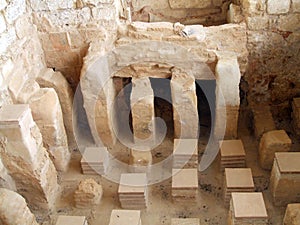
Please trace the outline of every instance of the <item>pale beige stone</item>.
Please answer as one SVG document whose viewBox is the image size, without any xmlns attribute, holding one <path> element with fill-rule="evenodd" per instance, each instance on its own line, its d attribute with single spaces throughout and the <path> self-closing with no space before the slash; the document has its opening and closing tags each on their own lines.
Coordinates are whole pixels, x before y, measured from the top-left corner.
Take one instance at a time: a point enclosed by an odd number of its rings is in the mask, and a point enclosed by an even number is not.
<svg viewBox="0 0 300 225">
<path fill-rule="evenodd" d="M 16 188 L 15 183 L 11 176 L 8 174 L 7 170 L 4 166 L 0 158 L 0 187 L 2 188 L 6 188 L 13 191 L 16 191 Z"/>
<path fill-rule="evenodd" d="M 199 129 L 198 126 L 198 120 L 197 99 L 196 92 L 195 79 L 189 75 L 183 72 L 178 69 L 173 69 L 172 74 L 171 84 L 172 100 L 173 111 L 174 125 L 174 137 L 178 139 L 182 138 L 189 139 L 197 138 Z"/>
<path fill-rule="evenodd" d="M 26 201 L 25 200 L 22 196 L 15 192 L 8 190 L 9 189 L 0 188 L 0 197 L 1 201 L 0 208 L 0 223 L 3 225 L 39 225 L 37 224 L 35 216 L 31 212 L 27 205 Z"/>
<path fill-rule="evenodd" d="M 258 15 L 262 15 L 264 12 L 266 8 L 266 4 L 264 0 L 242 0 L 240 1 L 244 12 L 247 15 L 253 16 Z"/>
<path fill-rule="evenodd" d="M 264 134 L 261 139 L 260 141 L 259 150 L 259 160 L 260 164 L 263 169 L 271 170 L 273 163 L 273 161 L 275 156 L 275 152 L 286 152 L 290 150 L 292 142 L 288 135 L 287 134 L 284 130 L 273 130 L 275 131 L 270 131 Z"/>
<path fill-rule="evenodd" d="M 173 176 L 172 177 L 172 189 L 190 189 L 198 188 L 198 173 L 197 169 L 173 169 L 172 172 Z"/>
<path fill-rule="evenodd" d="M 173 168 L 197 168 L 198 166 L 198 139 L 174 139 L 173 156 Z"/>
<path fill-rule="evenodd" d="M 13 79 L 11 79 L 8 85 L 8 88 L 15 103 L 16 101 L 17 103 L 18 96 L 20 93 L 26 81 L 26 76 L 25 78 L 24 74 L 20 73 L 20 69 L 18 69 L 16 73 L 15 75 L 14 73 Z"/>
<path fill-rule="evenodd" d="M 174 9 L 191 8 L 205 8 L 211 5 L 211 0 L 204 0 L 200 1 L 196 0 L 187 1 L 181 0 L 169 0 L 170 6 L 170 7 Z"/>
<path fill-rule="evenodd" d="M 198 192 L 198 171 L 195 167 L 195 169 L 172 169 L 172 191 L 171 189 L 172 194 L 172 198 L 174 202 L 193 202 L 197 200 Z"/>
<path fill-rule="evenodd" d="M 283 223 L 283 225 L 300 225 L 300 204 L 289 204 L 287 207 L 284 218 Z"/>
<path fill-rule="evenodd" d="M 258 224 L 267 225 L 268 223 L 268 215 L 264 200 L 262 193 L 258 192 L 260 193 L 232 193 L 232 197 L 230 209 L 230 216 L 232 220 L 233 221 L 229 224 L 231 225 L 238 224 L 248 225 L 253 224 Z"/>
<path fill-rule="evenodd" d="M 279 17 L 278 24 L 277 28 L 283 31 L 290 32 L 297 32 L 300 27 L 300 15 L 298 14 L 289 14 L 287 15 L 283 15 Z"/>
<path fill-rule="evenodd" d="M 200 220 L 197 218 L 172 218 L 171 221 L 171 225 L 200 225 Z"/>
<path fill-rule="evenodd" d="M 58 216 L 58 217 L 55 225 L 88 225 L 87 221 L 85 216 L 69 216 L 62 215 Z"/>
<path fill-rule="evenodd" d="M 131 148 L 130 155 L 130 164 L 133 166 L 139 167 L 140 166 L 148 166 L 152 164 L 152 156 L 151 151 L 136 150 L 132 150 Z"/>
<path fill-rule="evenodd" d="M 265 16 L 264 17 L 260 16 L 254 16 L 252 17 L 247 17 L 246 22 L 248 26 L 249 29 L 252 30 L 260 30 L 267 29 L 269 25 L 269 17 Z"/>
<path fill-rule="evenodd" d="M 141 220 L 141 212 L 138 210 L 112 210 L 111 216 L 110 217 L 110 221 L 109 225 L 129 225 L 127 224 L 134 225 L 142 225 Z"/>
<path fill-rule="evenodd" d="M 237 138 L 238 114 L 240 101 L 239 92 L 239 87 L 241 75 L 238 62 L 236 56 L 229 54 L 221 54 L 219 58 L 218 62 L 216 66 L 216 78 L 217 82 L 216 93 L 216 111 L 217 115 L 216 119 L 216 123 L 221 123 L 220 120 L 225 119 L 225 124 L 226 127 L 224 132 L 225 138 Z M 222 129 L 216 125 L 215 133 L 219 133 L 218 129 Z M 222 108 L 225 110 L 226 114 L 225 118 L 223 113 L 221 112 Z"/>
<path fill-rule="evenodd" d="M 42 146 L 42 141 L 40 132 L 32 117 L 29 105 L 6 105 L 1 108 L 0 113 L 0 125 L 1 147 L 0 152 L 3 163 L 14 180 L 16 184 L 17 191 L 24 196 L 29 204 L 32 208 L 47 211 L 53 209 L 58 187 L 57 180 L 57 173 L 53 164 L 46 150 Z"/>
<path fill-rule="evenodd" d="M 100 204 L 103 193 L 102 185 L 98 184 L 95 180 L 91 179 L 88 179 L 81 181 L 77 189 L 74 194 L 75 204 L 76 208 L 88 208 L 93 207 Z"/>
<path fill-rule="evenodd" d="M 275 153 L 275 157 L 271 174 L 270 183 L 269 188 L 273 198 L 273 204 L 276 206 L 285 206 L 291 203 L 298 203 L 300 200 L 299 195 L 300 197 L 300 168 L 299 163 L 300 157 L 300 153 L 296 152 L 282 152 L 278 153 Z"/>
<path fill-rule="evenodd" d="M 292 6 L 293 12 L 300 12 L 300 0 L 292 0 Z"/>
<path fill-rule="evenodd" d="M 236 5 L 232 3 L 231 3 L 229 7 L 229 9 L 227 15 L 227 21 L 230 23 L 238 23 L 242 22 L 243 18 L 242 11 L 240 7 L 241 6 Z"/>
<path fill-rule="evenodd" d="M 132 81 L 131 104 L 132 121 L 134 137 L 135 144 L 139 144 L 140 141 L 149 140 L 149 144 L 145 144 L 146 147 L 151 146 L 151 142 L 155 141 L 155 126 L 154 99 L 154 95 L 149 78 L 133 78 Z"/>
<path fill-rule="evenodd" d="M 254 132 L 257 139 L 260 139 L 263 134 L 265 133 L 276 129 L 275 123 L 271 112 L 270 106 L 261 104 L 255 104 L 252 106 L 252 110 L 254 122 Z"/>
<path fill-rule="evenodd" d="M 268 0 L 267 3 L 267 12 L 270 14 L 280 14 L 287 13 L 289 11 L 290 7 L 290 1 L 288 0 L 279 1 L 275 0 Z"/>
<path fill-rule="evenodd" d="M 120 183 L 118 191 L 119 198 L 121 205 L 122 208 L 129 209 L 143 209 L 147 208 L 148 202 L 147 177 L 146 173 L 132 173 L 128 174 L 121 174 L 120 181 Z"/>
<path fill-rule="evenodd" d="M 42 88 L 29 99 L 29 104 L 32 111 L 33 117 L 41 131 L 43 138 L 43 142 L 49 153 L 57 170 L 61 171 L 65 171 L 67 169 L 70 158 L 70 153 L 68 147 L 67 139 L 64 126 L 63 121 L 62 113 L 58 97 L 54 89 L 50 88 Z"/>
<path fill-rule="evenodd" d="M 106 147 L 86 147 L 84 153 L 82 154 L 81 165 L 82 170 L 83 174 L 96 175 L 102 175 L 106 174 L 108 165 L 109 163 L 109 155 L 108 151 Z"/>
<path fill-rule="evenodd" d="M 74 134 L 72 110 L 73 110 L 73 97 L 74 95 L 72 90 L 69 84 L 64 76 L 59 72 L 55 72 L 51 69 L 45 69 L 40 73 L 36 80 L 41 87 L 44 88 L 54 88 L 58 96 L 60 103 L 63 115 L 63 120 L 68 140 L 68 144 L 70 149 L 75 149 L 77 146 Z"/>
<path fill-rule="evenodd" d="M 21 104 L 26 104 L 32 95 L 33 95 L 37 92 L 38 92 L 40 88 L 37 82 L 33 79 L 28 79 L 24 84 L 18 96 L 17 97 L 17 102 Z"/>
</svg>

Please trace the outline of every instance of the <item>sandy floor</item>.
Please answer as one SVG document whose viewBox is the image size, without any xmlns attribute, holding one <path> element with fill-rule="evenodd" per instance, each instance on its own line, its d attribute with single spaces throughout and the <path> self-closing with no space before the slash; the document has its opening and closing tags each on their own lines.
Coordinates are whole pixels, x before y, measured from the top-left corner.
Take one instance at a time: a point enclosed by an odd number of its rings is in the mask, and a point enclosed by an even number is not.
<svg viewBox="0 0 300 225">
<path fill-rule="evenodd" d="M 227 224 L 227 220 L 228 208 L 224 206 L 222 198 L 223 188 L 223 175 L 220 171 L 219 166 L 219 158 L 217 158 L 211 166 L 204 172 L 199 173 L 199 194 L 197 203 L 189 203 L 183 204 L 173 203 L 171 196 L 171 179 L 149 186 L 149 206 L 146 210 L 142 210 L 142 221 L 143 225 L 151 225 L 170 224 L 171 218 L 178 218 L 193 217 L 200 218 L 201 225 L 223 225 Z M 43 225 L 49 225 L 54 223 L 58 215 L 85 215 L 88 219 L 89 225 L 108 225 L 110 214 L 112 209 L 120 209 L 117 193 L 118 184 L 99 176 L 89 176 L 81 174 L 80 161 L 81 156 L 79 152 L 74 152 L 69 170 L 65 173 L 60 175 L 62 194 L 57 203 L 57 212 L 52 214 L 46 219 L 44 218 Z M 257 149 L 258 143 L 255 139 L 249 132 L 244 122 L 240 123 L 239 135 L 243 142 L 246 150 L 247 158 L 247 164 L 252 170 L 256 187 L 256 191 L 263 191 L 264 196 L 267 208 L 270 218 L 270 224 L 277 225 L 281 225 L 285 209 L 273 206 L 268 188 L 270 172 L 261 170 L 257 163 Z M 84 179 L 92 177 L 103 185 L 104 193 L 101 204 L 96 208 L 84 210 L 74 208 L 73 194 L 79 182 Z M 154 162 L 159 161 L 172 152 L 172 142 L 171 138 L 166 138 L 164 142 L 153 152 Z M 119 144 L 111 151 L 113 155 L 117 152 L 118 157 L 124 161 L 128 160 L 128 149 Z M 206 137 L 204 136 L 199 141 L 199 155 L 205 147 Z M 299 149 L 299 143 L 294 142 L 293 149 Z M 168 172 L 163 169 L 162 174 Z"/>
</svg>

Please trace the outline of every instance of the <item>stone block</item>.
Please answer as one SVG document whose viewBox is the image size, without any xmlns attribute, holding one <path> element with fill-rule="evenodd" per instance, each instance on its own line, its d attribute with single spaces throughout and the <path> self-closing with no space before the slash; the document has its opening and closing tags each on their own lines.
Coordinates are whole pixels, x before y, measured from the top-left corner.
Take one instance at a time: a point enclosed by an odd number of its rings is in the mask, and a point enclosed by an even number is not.
<svg viewBox="0 0 300 225">
<path fill-rule="evenodd" d="M 283 31 L 291 32 L 295 32 L 299 30 L 300 26 L 300 15 L 296 13 L 294 14 L 282 15 L 280 16 L 278 21 L 277 28 Z"/>
<path fill-rule="evenodd" d="M 152 156 L 151 151 L 147 151 L 131 150 L 130 153 L 130 164 L 132 167 L 132 172 L 147 172 L 150 167 L 152 163 Z"/>
<path fill-rule="evenodd" d="M 232 199 L 230 205 L 229 216 L 228 221 L 228 225 L 236 225 L 240 224 L 247 225 L 254 224 L 267 225 L 268 223 L 268 215 L 265 203 L 263 197 L 262 193 L 232 193 Z"/>
<path fill-rule="evenodd" d="M 173 69 L 172 72 L 171 86 L 172 98 L 173 113 L 174 123 L 174 137 L 177 139 L 183 138 L 188 139 L 198 138 L 198 131 L 199 133 L 198 123 L 199 117 L 198 119 L 197 98 L 196 93 L 195 78 L 183 72 L 178 69 Z"/>
<path fill-rule="evenodd" d="M 103 193 L 103 191 L 102 186 L 92 179 L 88 179 L 81 181 L 77 189 L 74 194 L 75 204 L 76 208 L 90 208 L 100 204 Z"/>
<path fill-rule="evenodd" d="M 293 12 L 300 12 L 300 0 L 292 0 L 292 8 Z"/>
<path fill-rule="evenodd" d="M 255 16 L 251 17 L 248 17 L 246 18 L 246 22 L 248 26 L 249 29 L 252 30 L 261 30 L 268 29 L 269 23 L 269 17 L 265 16 Z"/>
<path fill-rule="evenodd" d="M 273 161 L 275 156 L 275 152 L 286 152 L 290 150 L 292 142 L 288 135 L 287 134 L 284 130 L 273 130 L 275 131 L 270 131 L 264 134 L 261 139 L 260 141 L 259 150 L 259 160 L 260 164 L 263 169 L 270 170 L 272 169 Z"/>
<path fill-rule="evenodd" d="M 60 217 L 59 215 L 55 224 L 56 225 L 70 225 L 68 224 L 73 225 L 88 225 L 87 220 L 85 216 L 70 216 L 60 215 Z"/>
<path fill-rule="evenodd" d="M 0 196 L 1 200 L 0 211 L 0 219 L 1 223 L 5 224 L 14 225 L 38 225 L 38 224 L 34 215 L 29 209 L 25 200 L 22 196 L 15 192 L 2 188 L 0 188 Z"/>
<path fill-rule="evenodd" d="M 53 88 L 42 88 L 29 99 L 29 103 L 32 113 L 34 119 L 40 129 L 43 138 L 43 142 L 49 153 L 57 170 L 62 171 L 66 171 L 67 167 L 70 157 L 70 153 L 68 149 L 68 144 L 64 126 L 63 121 L 62 113 L 59 100 L 57 94 Z M 44 103 L 47 102 L 47 104 Z"/>
<path fill-rule="evenodd" d="M 257 139 L 260 139 L 263 134 L 265 133 L 276 129 L 275 122 L 274 122 L 270 107 L 265 105 L 259 104 L 254 104 L 256 105 L 252 106 L 252 110 L 254 122 L 254 132 Z"/>
<path fill-rule="evenodd" d="M 56 92 L 58 96 L 60 103 L 62 111 L 64 124 L 67 135 L 68 140 L 69 148 L 74 149 L 77 147 L 77 146 L 74 134 L 72 110 L 73 110 L 73 101 L 74 95 L 72 90 L 69 84 L 64 76 L 59 72 L 55 72 L 51 69 L 42 70 L 36 80 L 38 83 L 42 88 L 53 88 Z"/>
<path fill-rule="evenodd" d="M 269 188 L 273 198 L 273 202 L 275 206 L 285 206 L 291 203 L 298 203 L 300 200 L 300 166 L 299 162 L 300 158 L 300 152 L 281 152 L 279 153 L 275 153 L 275 157 L 271 174 L 270 183 Z"/>
<path fill-rule="evenodd" d="M 109 225 L 129 225 L 127 224 L 134 225 L 142 225 L 141 218 L 141 212 L 138 210 L 112 210 L 112 213 L 111 213 Z"/>
<path fill-rule="evenodd" d="M 286 209 L 285 216 L 284 215 L 283 225 L 300 225 L 300 204 L 289 204 Z"/>
<path fill-rule="evenodd" d="M 227 15 L 227 21 L 230 23 L 238 23 L 242 22 L 243 18 L 242 11 L 240 7 L 241 6 L 236 5 L 232 3 L 231 3 L 229 7 L 229 9 Z"/>
<path fill-rule="evenodd" d="M 24 0 L 11 0 L 7 6 L 4 12 L 5 17 L 7 22 L 10 24 L 11 24 L 26 11 L 26 1 Z"/>
<path fill-rule="evenodd" d="M 8 31 L 3 32 L 0 37 L 0 54 L 5 54 L 7 50 L 17 38 L 16 33 L 14 28 L 10 28 L 8 29 L 6 30 Z"/>
<path fill-rule="evenodd" d="M 38 83 L 33 79 L 28 79 L 24 84 L 22 88 L 17 97 L 17 102 L 21 104 L 26 104 L 32 95 L 33 95 L 39 91 L 40 87 Z"/>
<path fill-rule="evenodd" d="M 48 211 L 53 209 L 58 187 L 57 180 L 57 174 L 54 166 L 46 150 L 41 145 L 41 136 L 36 124 L 33 121 L 29 105 L 6 105 L 1 108 L 0 113 L 0 140 L 1 144 L 0 153 L 3 163 L 14 180 L 16 184 L 17 191 L 24 196 L 31 207 L 35 209 Z M 7 129 L 19 130 L 19 132 L 23 138 L 18 140 L 13 132 L 6 133 Z"/>
<path fill-rule="evenodd" d="M 289 12 L 290 6 L 290 0 L 276 1 L 278 0 L 268 0 L 267 3 L 267 12 L 270 14 L 283 14 Z"/>
<path fill-rule="evenodd" d="M 153 90 L 151 86 L 150 79 L 146 77 L 142 78 L 132 78 L 132 90 L 130 99 L 132 118 L 132 123 L 134 136 L 134 140 L 135 144 L 139 145 L 140 143 L 144 143 L 146 140 L 145 147 L 151 147 L 151 143 L 155 142 L 155 123 L 154 100 L 154 95 Z"/>
<path fill-rule="evenodd" d="M 216 127 L 215 134 L 220 131 L 217 130 L 224 128 L 222 127 L 218 127 L 221 122 L 223 121 L 225 128 L 224 134 L 226 138 L 236 138 L 237 136 L 238 117 L 240 100 L 239 93 L 239 87 L 241 75 L 236 55 L 226 54 L 219 55 L 218 60 L 216 67 L 216 80 L 217 84 L 216 93 Z M 225 111 L 226 114 L 221 113 Z"/>
<path fill-rule="evenodd" d="M 70 48 L 67 37 L 67 33 L 65 32 L 54 32 L 49 34 L 49 39 L 55 50 L 60 50 L 60 51 L 64 50 L 68 50 Z"/>
<path fill-rule="evenodd" d="M 264 0 L 241 0 L 241 4 L 244 12 L 247 16 L 262 15 L 264 13 L 266 6 L 266 4 Z"/>
<path fill-rule="evenodd" d="M 211 6 L 211 0 L 200 0 L 202 1 L 196 0 L 185 1 L 183 0 L 169 0 L 170 7 L 173 9 L 182 9 L 199 8 L 206 8 L 210 6 Z"/>
</svg>

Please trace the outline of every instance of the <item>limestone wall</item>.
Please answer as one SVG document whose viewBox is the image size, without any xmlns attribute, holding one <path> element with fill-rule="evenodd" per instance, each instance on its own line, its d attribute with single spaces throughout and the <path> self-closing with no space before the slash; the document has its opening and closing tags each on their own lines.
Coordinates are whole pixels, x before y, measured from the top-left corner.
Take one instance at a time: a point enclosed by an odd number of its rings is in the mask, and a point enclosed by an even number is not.
<svg viewBox="0 0 300 225">
<path fill-rule="evenodd" d="M 27 78 L 34 77 L 38 75 L 40 69 L 44 67 L 43 52 L 36 31 L 36 27 L 32 25 L 32 18 L 30 13 L 31 11 L 26 2 L 26 0 L 12 0 L 8 1 L 2 0 L 0 2 L 0 106 L 16 101 L 16 98 Z M 13 99 L 12 100 L 9 94 L 10 93 Z M 8 85 L 10 90 L 8 93 Z"/>
<path fill-rule="evenodd" d="M 30 6 L 33 12 L 34 24 L 36 24 L 44 52 L 47 66 L 63 73 L 74 89 L 77 86 L 82 65 L 82 59 L 86 54 L 90 41 L 104 42 L 108 47 L 114 40 L 119 16 L 119 12 L 122 8 L 121 4 L 119 0 L 62 0 L 58 1 L 48 0 L 44 1 L 36 0 L 30 0 Z"/>
<path fill-rule="evenodd" d="M 132 13 L 132 18 L 134 21 L 153 22 L 159 22 L 163 21 L 172 22 L 180 22 L 184 24 L 192 24 L 213 25 L 217 25 L 226 23 L 226 18 L 227 10 L 231 0 L 166 0 L 130 0 L 129 3 Z"/>
<path fill-rule="evenodd" d="M 245 89 L 250 101 L 262 102 L 265 101 L 272 103 L 274 112 L 285 109 L 289 107 L 289 102 L 295 96 L 299 96 L 300 90 L 300 59 L 299 55 L 300 43 L 300 4 L 298 0 L 284 0 L 280 1 L 274 0 L 240 0 L 242 10 L 246 20 L 248 41 L 247 47 L 249 51 L 249 65 L 244 78 L 248 85 Z"/>
</svg>

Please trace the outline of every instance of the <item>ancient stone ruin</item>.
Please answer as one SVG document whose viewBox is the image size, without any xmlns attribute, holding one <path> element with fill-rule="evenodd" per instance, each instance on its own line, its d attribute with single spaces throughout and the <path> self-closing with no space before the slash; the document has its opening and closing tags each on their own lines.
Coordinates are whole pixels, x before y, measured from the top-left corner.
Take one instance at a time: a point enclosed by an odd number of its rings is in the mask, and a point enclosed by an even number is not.
<svg viewBox="0 0 300 225">
<path fill-rule="evenodd" d="M 300 225 L 300 28 L 300 0 L 73 0 L 0 0 L 0 224 L 7 225 L 129 225 L 192 224 L 245 225 L 249 224 Z"/>
</svg>

